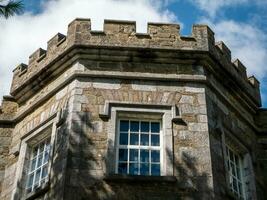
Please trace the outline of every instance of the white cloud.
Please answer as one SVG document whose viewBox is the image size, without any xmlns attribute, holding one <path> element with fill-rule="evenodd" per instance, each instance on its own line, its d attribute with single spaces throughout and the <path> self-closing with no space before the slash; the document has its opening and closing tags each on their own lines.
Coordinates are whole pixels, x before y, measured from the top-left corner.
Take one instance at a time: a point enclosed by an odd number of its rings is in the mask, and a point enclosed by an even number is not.
<svg viewBox="0 0 267 200">
<path fill-rule="evenodd" d="M 45 6 L 44 11 L 40 14 L 35 16 L 30 13 L 26 13 L 21 16 L 14 17 L 7 20 L 0 18 L 0 25 L 1 29 L 0 34 L 0 98 L 4 95 L 9 94 L 9 90 L 12 77 L 12 70 L 21 62 L 27 63 L 29 55 L 39 47 L 46 48 L 46 42 L 54 35 L 58 32 L 65 33 L 69 22 L 78 17 L 91 18 L 92 22 L 92 29 L 102 30 L 102 28 L 104 19 L 115 19 L 132 20 L 137 21 L 137 32 L 146 32 L 147 21 L 164 22 L 176 21 L 175 15 L 167 10 L 165 6 L 168 0 L 157 1 L 155 0 L 97 0 L 81 0 L 77 1 L 69 0 L 52 0 L 43 5 Z"/>
<path fill-rule="evenodd" d="M 267 69 L 266 65 L 267 57 L 267 44 L 266 46 L 267 39 L 265 33 L 256 27 L 252 25 L 243 23 L 239 23 L 234 21 L 228 21 L 224 20 L 214 23 L 207 19 L 201 21 L 208 24 L 209 24 L 215 33 L 215 37 L 217 41 L 223 41 L 230 49 L 232 53 L 232 58 L 238 58 L 247 68 L 248 76 L 255 75 L 257 79 L 261 82 L 261 90 L 262 102 L 267 103 L 267 92 L 266 88 L 267 84 Z"/>
<path fill-rule="evenodd" d="M 228 7 L 238 6 L 245 5 L 255 5 L 261 8 L 265 8 L 267 5 L 267 1 L 265 0 L 252 0 L 254 1 L 246 0 L 187 0 L 190 2 L 194 5 L 199 9 L 205 11 L 208 15 L 209 17 L 213 18 L 217 16 L 218 16 L 218 12 L 222 9 Z"/>
<path fill-rule="evenodd" d="M 205 11 L 210 17 L 214 17 L 218 10 L 222 8 L 222 7 L 233 6 L 238 5 L 244 3 L 246 3 L 250 0 L 188 0 L 190 1 L 200 9 Z M 259 0 L 257 1 L 261 1 L 263 0 Z"/>
<path fill-rule="evenodd" d="M 266 37 L 264 33 L 259 29 L 251 25 L 243 23 L 238 23 L 234 21 L 222 21 L 215 23 L 210 22 L 212 21 L 207 20 L 203 20 L 204 22 L 209 24 L 215 33 L 215 37 L 217 41 L 223 41 L 230 49 L 232 53 L 232 58 L 237 58 L 247 67 L 247 71 L 249 75 L 255 75 L 259 80 L 263 80 L 263 78 L 267 76 L 267 70 L 266 66 L 267 54 Z"/>
</svg>

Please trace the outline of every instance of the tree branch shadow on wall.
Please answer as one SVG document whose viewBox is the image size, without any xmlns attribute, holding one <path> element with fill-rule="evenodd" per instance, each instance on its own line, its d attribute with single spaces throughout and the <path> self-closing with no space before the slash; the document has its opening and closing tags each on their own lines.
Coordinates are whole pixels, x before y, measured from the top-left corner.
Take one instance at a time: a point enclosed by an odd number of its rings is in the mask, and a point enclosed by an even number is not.
<svg viewBox="0 0 267 200">
<path fill-rule="evenodd" d="M 108 140 L 106 129 L 100 133 L 96 130 L 90 113 L 84 113 L 79 115 L 80 119 L 73 122 L 75 127 L 77 127 L 70 136 L 70 143 L 68 161 L 68 167 L 69 171 L 67 176 L 68 188 L 63 199 L 83 200 L 92 199 L 99 200 L 97 199 L 132 200 L 143 200 L 164 199 L 168 200 L 187 199 L 214 199 L 210 183 L 212 178 L 204 172 L 199 172 L 200 167 L 197 162 L 198 158 L 193 157 L 187 153 L 183 152 L 180 160 L 174 158 L 174 174 L 177 180 L 176 182 L 160 181 L 151 181 L 147 176 L 148 181 L 129 180 L 122 178 L 122 181 L 113 181 L 107 180 L 105 172 L 107 167 L 106 164 L 110 164 L 109 158 L 107 157 L 111 152 L 107 152 L 110 150 L 114 150 L 114 142 Z M 168 159 L 173 161 L 173 152 L 167 152 Z M 76 135 L 80 135 L 80 141 L 77 143 Z"/>
<path fill-rule="evenodd" d="M 202 200 L 214 199 L 212 190 L 209 183 L 211 182 L 211 177 L 207 173 L 203 172 L 199 172 L 200 165 L 197 162 L 198 158 L 192 156 L 188 153 L 186 152 L 182 152 L 182 155 L 178 158 L 174 156 L 174 172 L 173 172 L 176 177 L 177 181 L 177 185 L 182 193 L 181 199 L 197 199 Z M 171 152 L 167 151 L 168 157 L 170 158 L 173 156 Z"/>
<path fill-rule="evenodd" d="M 67 121 L 70 115 L 67 110 L 64 110 L 63 117 L 65 120 L 57 129 L 56 138 L 54 148 L 54 154 L 50 178 L 50 186 L 47 190 L 40 194 L 38 198 L 42 199 L 57 199 L 72 200 L 85 200 L 89 199 L 100 200 L 108 199 L 117 200 L 159 200 L 164 199 L 168 200 L 191 199 L 212 199 L 212 191 L 209 185 L 210 177 L 205 173 L 199 173 L 197 166 L 197 159 L 184 152 L 183 152 L 180 160 L 174 158 L 174 174 L 177 180 L 174 182 L 164 181 L 147 181 L 150 177 L 141 181 L 135 180 L 127 181 L 123 180 L 114 182 L 112 181 L 107 181 L 105 172 L 107 167 L 108 154 L 108 149 L 114 149 L 114 143 L 108 140 L 107 131 L 98 132 L 91 115 L 90 112 L 75 113 L 75 119 L 71 119 L 71 130 L 69 130 L 69 121 Z M 173 152 L 167 152 L 168 160 L 173 160 L 174 155 Z M 19 193 L 15 199 L 20 199 Z"/>
</svg>

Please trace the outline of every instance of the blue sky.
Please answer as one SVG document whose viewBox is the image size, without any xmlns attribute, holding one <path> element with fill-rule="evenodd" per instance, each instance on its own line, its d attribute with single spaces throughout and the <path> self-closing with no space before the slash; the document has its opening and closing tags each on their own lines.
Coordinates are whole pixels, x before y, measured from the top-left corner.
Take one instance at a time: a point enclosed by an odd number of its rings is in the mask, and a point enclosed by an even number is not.
<svg viewBox="0 0 267 200">
<path fill-rule="evenodd" d="M 249 75 L 255 75 L 261 82 L 261 86 L 263 106 L 267 108 L 267 66 L 264 64 L 267 63 L 267 0 L 165 0 L 62 0 L 23 0 L 25 7 L 25 11 L 22 16 L 13 18 L 7 22 L 0 18 L 0 24 L 3 29 L 0 33 L 0 52 L 12 51 L 18 56 L 10 57 L 6 56 L 6 59 L 0 59 L 0 70 L 2 70 L 1 65 L 11 70 L 5 72 L 6 76 L 0 95 L 8 93 L 11 78 L 8 74 L 15 66 L 21 62 L 26 62 L 26 58 L 36 49 L 40 46 L 46 49 L 46 41 L 52 36 L 59 31 L 65 33 L 67 25 L 73 18 L 78 17 L 92 18 L 92 25 L 94 29 L 102 29 L 103 18 L 128 19 L 137 21 L 137 30 L 145 33 L 147 21 L 173 22 L 182 24 L 181 34 L 190 36 L 192 24 L 201 23 L 206 23 L 214 30 L 216 40 L 223 40 L 232 51 L 232 58 L 238 58 L 245 64 Z M 8 48 L 5 46 L 1 48 L 1 43 L 10 45 Z M 9 63 L 8 59 L 15 60 Z M 19 39 L 14 43 L 14 38 Z M 27 41 L 34 43 L 30 45 Z M 25 42 L 23 44 L 23 38 L 25 38 Z"/>
</svg>

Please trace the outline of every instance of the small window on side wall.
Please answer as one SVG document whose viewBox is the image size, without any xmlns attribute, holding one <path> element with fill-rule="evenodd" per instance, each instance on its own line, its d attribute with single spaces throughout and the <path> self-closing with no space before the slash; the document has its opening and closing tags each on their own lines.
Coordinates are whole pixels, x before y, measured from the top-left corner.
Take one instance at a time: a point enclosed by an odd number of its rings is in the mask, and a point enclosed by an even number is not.
<svg viewBox="0 0 267 200">
<path fill-rule="evenodd" d="M 27 193 L 33 192 L 36 189 L 40 187 L 47 182 L 48 182 L 48 175 L 49 163 L 51 148 L 51 137 L 48 137 L 43 140 L 37 144 L 29 148 L 30 154 L 30 159 L 28 167 L 27 183 L 26 188 Z"/>
<path fill-rule="evenodd" d="M 26 152 L 25 156 L 24 167 L 23 171 L 24 171 L 23 179 L 25 180 L 24 185 L 25 196 L 30 196 L 34 194 L 38 191 L 42 190 L 48 186 L 49 180 L 49 173 L 51 166 L 52 144 L 54 139 L 53 129 L 53 125 L 49 125 L 39 128 L 42 130 L 37 130 L 30 135 L 28 137 L 23 145 L 25 145 Z"/>
<path fill-rule="evenodd" d="M 231 191 L 238 199 L 246 200 L 245 191 L 245 187 L 243 171 L 243 156 L 239 153 L 236 152 L 227 145 L 226 146 L 226 158 L 227 166 L 228 174 L 227 172 L 228 178 L 228 184 Z"/>
</svg>

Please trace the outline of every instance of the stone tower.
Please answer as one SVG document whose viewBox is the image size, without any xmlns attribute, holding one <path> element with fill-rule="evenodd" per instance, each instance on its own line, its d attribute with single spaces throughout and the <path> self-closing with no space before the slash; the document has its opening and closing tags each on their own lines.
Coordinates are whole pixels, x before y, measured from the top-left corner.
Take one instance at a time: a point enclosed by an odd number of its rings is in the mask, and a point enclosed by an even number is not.
<svg viewBox="0 0 267 200">
<path fill-rule="evenodd" d="M 90 19 L 76 19 L 68 25 L 67 36 L 59 33 L 48 41 L 46 50 L 38 49 L 30 56 L 28 65 L 22 63 L 14 69 L 10 96 L 4 96 L 0 112 L 0 198 L 4 200 L 16 199 L 59 199 L 63 200 L 108 199 L 134 200 L 139 199 L 217 199 L 265 199 L 267 195 L 267 110 L 262 108 L 259 89 L 260 84 L 255 77 L 247 77 L 246 68 L 238 59 L 232 62 L 231 52 L 223 42 L 215 42 L 214 33 L 207 25 L 193 25 L 191 37 L 179 35 L 180 26 L 176 24 L 148 23 L 147 33 L 136 33 L 136 23 L 131 21 L 104 20 L 104 31 L 92 31 Z"/>
</svg>

